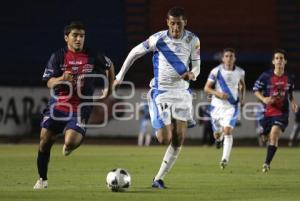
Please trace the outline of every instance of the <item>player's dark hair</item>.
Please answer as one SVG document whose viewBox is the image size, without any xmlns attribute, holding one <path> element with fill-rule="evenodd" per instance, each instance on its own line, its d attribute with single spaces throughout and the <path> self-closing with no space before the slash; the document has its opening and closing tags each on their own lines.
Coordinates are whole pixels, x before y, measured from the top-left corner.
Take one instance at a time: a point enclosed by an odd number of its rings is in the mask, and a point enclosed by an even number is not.
<svg viewBox="0 0 300 201">
<path fill-rule="evenodd" d="M 83 30 L 85 30 L 85 27 L 83 23 L 79 21 L 72 21 L 70 24 L 65 26 L 64 31 L 64 35 L 68 36 L 70 32 L 74 29 Z"/>
<path fill-rule="evenodd" d="M 224 48 L 222 53 L 222 57 L 226 52 L 232 52 L 230 53 L 236 54 L 236 50 L 233 48 Z"/>
<path fill-rule="evenodd" d="M 285 50 L 281 49 L 275 49 L 273 52 L 272 61 L 274 58 L 276 53 L 279 53 L 284 55 L 284 59 L 287 60 L 287 52 Z"/>
<path fill-rule="evenodd" d="M 167 14 L 167 17 L 171 16 L 176 17 L 180 17 L 181 15 L 183 19 L 186 19 L 185 12 L 183 8 L 179 7 L 174 7 L 170 9 Z"/>
</svg>

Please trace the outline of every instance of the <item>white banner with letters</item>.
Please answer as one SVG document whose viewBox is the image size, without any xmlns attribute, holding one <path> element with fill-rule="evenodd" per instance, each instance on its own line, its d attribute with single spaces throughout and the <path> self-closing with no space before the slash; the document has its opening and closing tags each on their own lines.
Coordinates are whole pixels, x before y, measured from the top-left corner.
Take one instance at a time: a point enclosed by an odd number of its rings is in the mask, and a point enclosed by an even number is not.
<svg viewBox="0 0 300 201">
<path fill-rule="evenodd" d="M 132 88 L 119 90 L 112 95 L 111 99 L 116 101 L 111 101 L 104 103 L 97 103 L 90 122 L 88 126 L 87 136 L 96 137 L 106 136 L 111 137 L 115 137 L 119 136 L 124 137 L 128 136 L 132 137 L 138 135 L 140 114 L 139 110 L 140 105 L 147 102 L 147 89 L 134 89 Z M 18 135 L 31 134 L 31 121 L 33 116 L 37 117 L 46 106 L 50 95 L 49 89 L 45 88 L 28 88 L 0 87 L 0 136 L 14 136 Z M 257 135 L 255 125 L 255 109 L 257 102 L 252 92 L 247 92 L 246 99 L 246 104 L 240 115 L 240 125 L 234 131 L 235 138 L 255 138 Z M 199 108 L 208 103 L 202 91 L 193 90 L 194 117 L 197 122 L 200 117 L 198 112 Z M 193 128 L 188 130 L 187 138 L 194 139 L 202 138 L 202 134 L 203 126 L 200 124 Z M 291 111 L 289 125 L 282 137 L 287 138 L 293 126 L 294 120 L 294 116 Z M 300 103 L 300 92 L 295 93 L 296 100 Z M 33 134 L 38 136 L 38 133 Z"/>
</svg>

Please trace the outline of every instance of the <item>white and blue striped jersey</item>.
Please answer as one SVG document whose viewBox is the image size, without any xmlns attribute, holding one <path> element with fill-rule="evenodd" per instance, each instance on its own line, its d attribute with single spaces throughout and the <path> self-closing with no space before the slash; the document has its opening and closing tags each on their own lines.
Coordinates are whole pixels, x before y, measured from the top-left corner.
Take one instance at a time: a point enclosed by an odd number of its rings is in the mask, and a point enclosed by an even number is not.
<svg viewBox="0 0 300 201">
<path fill-rule="evenodd" d="M 189 31 L 185 30 L 184 31 L 181 38 L 177 39 L 168 36 L 168 30 L 164 30 L 152 35 L 145 41 L 139 45 L 132 49 L 125 61 L 120 71 L 116 77 L 117 80 L 122 81 L 124 77 L 126 72 L 136 59 L 140 57 L 149 52 L 153 52 L 153 65 L 154 77 L 150 83 L 150 87 L 160 90 L 184 90 L 189 88 L 189 82 L 182 79 L 181 75 L 188 71 L 194 72 L 195 78 L 200 74 L 200 42 L 199 38 Z M 189 69 L 189 65 L 191 65 L 191 70 Z"/>
<path fill-rule="evenodd" d="M 155 88 L 160 90 L 177 89 L 189 89 L 189 82 L 184 80 L 179 76 L 190 70 L 189 69 L 189 65 L 192 61 L 196 60 L 200 60 L 200 42 L 198 38 L 192 33 L 188 31 L 184 31 L 183 36 L 179 39 L 175 39 L 168 36 L 168 31 L 166 30 L 157 33 L 153 35 L 147 40 L 143 44 L 146 49 L 150 51 L 154 52 L 153 57 L 153 63 L 154 77 L 151 81 L 150 86 L 151 88 Z"/>
<path fill-rule="evenodd" d="M 227 70 L 225 69 L 223 64 L 220 64 L 220 65 L 216 67 L 211 71 L 207 80 L 215 83 L 215 90 L 220 92 L 227 93 L 229 97 L 228 100 L 223 100 L 218 98 L 214 96 L 212 98 L 211 105 L 216 107 L 225 106 L 231 106 L 236 105 L 239 101 L 238 97 L 239 95 L 239 82 L 244 79 L 245 75 L 245 71 L 241 68 L 237 66 L 235 66 L 234 70 Z"/>
</svg>

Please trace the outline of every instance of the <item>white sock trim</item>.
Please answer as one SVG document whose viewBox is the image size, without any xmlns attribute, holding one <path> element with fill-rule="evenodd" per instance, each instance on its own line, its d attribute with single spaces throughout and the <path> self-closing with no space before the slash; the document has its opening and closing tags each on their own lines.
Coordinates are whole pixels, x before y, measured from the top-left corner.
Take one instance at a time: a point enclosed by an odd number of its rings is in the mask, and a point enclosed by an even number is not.
<svg viewBox="0 0 300 201">
<path fill-rule="evenodd" d="M 154 179 L 155 180 L 164 179 L 165 175 L 169 172 L 175 163 L 181 150 L 181 146 L 179 147 L 174 147 L 171 145 L 170 144 L 166 151 L 160 168 L 157 174 Z"/>
<path fill-rule="evenodd" d="M 231 135 L 224 135 L 223 151 L 222 160 L 224 159 L 228 162 L 229 160 L 232 147 L 233 141 L 233 136 Z"/>
</svg>

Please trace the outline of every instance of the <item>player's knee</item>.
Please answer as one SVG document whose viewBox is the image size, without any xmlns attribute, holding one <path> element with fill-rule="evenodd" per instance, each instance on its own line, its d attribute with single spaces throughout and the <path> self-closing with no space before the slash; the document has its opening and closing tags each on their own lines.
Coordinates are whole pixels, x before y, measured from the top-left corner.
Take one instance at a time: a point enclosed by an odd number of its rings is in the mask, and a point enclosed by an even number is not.
<svg viewBox="0 0 300 201">
<path fill-rule="evenodd" d="M 179 147 L 183 145 L 183 141 L 184 141 L 183 137 L 179 137 L 175 139 L 172 139 L 172 146 L 175 147 Z"/>
<path fill-rule="evenodd" d="M 53 142 L 49 140 L 45 139 L 41 139 L 40 142 L 39 147 L 39 151 L 44 152 L 49 152 L 52 146 Z"/>
<path fill-rule="evenodd" d="M 171 138 L 169 137 L 159 137 L 161 138 L 157 138 L 160 144 L 165 145 L 169 145 L 171 141 Z"/>
</svg>

